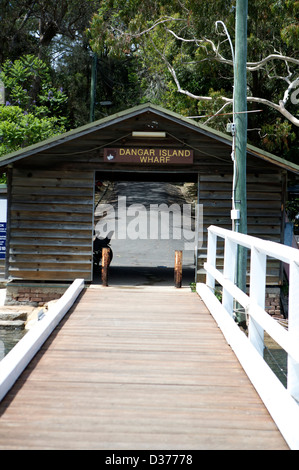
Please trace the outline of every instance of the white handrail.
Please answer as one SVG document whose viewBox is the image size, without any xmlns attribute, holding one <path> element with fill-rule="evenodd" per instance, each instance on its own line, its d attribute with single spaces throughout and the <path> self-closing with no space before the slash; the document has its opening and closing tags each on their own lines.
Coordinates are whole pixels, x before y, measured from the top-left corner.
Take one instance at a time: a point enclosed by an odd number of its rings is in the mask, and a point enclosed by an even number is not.
<svg viewBox="0 0 299 470">
<path fill-rule="evenodd" d="M 208 230 L 208 252 L 207 261 L 204 266 L 207 274 L 206 284 L 197 284 L 197 291 L 208 306 L 251 380 L 290 446 L 295 449 L 299 449 L 299 293 L 299 250 L 273 242 L 231 231 L 214 226 L 210 226 Z M 266 266 L 267 256 L 289 264 L 290 268 L 289 291 L 288 331 L 280 325 L 265 312 L 266 278 Z M 266 364 L 263 358 L 265 331 L 288 353 L 288 362 L 287 390 L 281 383 Z M 238 288 L 235 283 L 236 276 L 238 244 L 250 250 L 250 286 L 248 295 Z M 234 320 L 234 313 L 233 308 L 234 300 L 243 306 L 249 318 L 248 337 L 240 331 Z M 217 238 L 224 239 L 225 243 L 223 273 L 216 269 Z M 216 299 L 214 294 L 216 280 L 223 287 L 222 304 Z M 249 358 L 248 351 L 252 351 Z"/>
</svg>

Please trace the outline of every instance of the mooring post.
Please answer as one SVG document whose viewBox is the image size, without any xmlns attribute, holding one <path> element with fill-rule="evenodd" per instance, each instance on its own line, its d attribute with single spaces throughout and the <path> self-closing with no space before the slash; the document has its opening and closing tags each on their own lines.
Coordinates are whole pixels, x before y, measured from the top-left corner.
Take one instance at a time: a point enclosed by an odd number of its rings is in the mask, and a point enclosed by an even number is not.
<svg viewBox="0 0 299 470">
<path fill-rule="evenodd" d="M 175 287 L 177 288 L 181 288 L 182 282 L 182 251 L 175 250 L 175 258 L 174 277 Z"/>
<path fill-rule="evenodd" d="M 102 251 L 102 285 L 104 286 L 108 286 L 108 269 L 110 262 L 110 248 L 103 248 Z"/>
</svg>

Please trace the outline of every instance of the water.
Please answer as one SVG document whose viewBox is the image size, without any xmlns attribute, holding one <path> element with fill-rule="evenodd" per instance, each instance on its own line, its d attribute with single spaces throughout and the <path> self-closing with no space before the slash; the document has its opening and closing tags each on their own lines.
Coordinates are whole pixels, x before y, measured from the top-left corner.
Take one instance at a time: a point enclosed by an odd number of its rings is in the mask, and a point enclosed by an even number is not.
<svg viewBox="0 0 299 470">
<path fill-rule="evenodd" d="M 264 358 L 266 362 L 271 369 L 284 386 L 287 387 L 287 353 L 265 332 L 265 343 Z"/>
<path fill-rule="evenodd" d="M 9 330 L 8 329 L 0 328 L 0 360 L 2 360 L 10 351 L 20 340 L 26 334 L 26 330 L 17 329 L 13 329 Z"/>
</svg>

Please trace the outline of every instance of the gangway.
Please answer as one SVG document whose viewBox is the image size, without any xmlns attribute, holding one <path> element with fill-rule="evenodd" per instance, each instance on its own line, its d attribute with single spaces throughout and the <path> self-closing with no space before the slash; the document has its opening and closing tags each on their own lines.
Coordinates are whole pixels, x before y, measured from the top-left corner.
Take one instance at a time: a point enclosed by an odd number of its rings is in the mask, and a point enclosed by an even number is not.
<svg viewBox="0 0 299 470">
<path fill-rule="evenodd" d="M 148 286 L 130 287 L 85 286 L 83 280 L 77 280 L 44 318 L 18 344 L 0 363 L 0 449 L 114 449 L 121 450 L 186 449 L 279 450 L 298 449 L 298 354 L 296 334 L 298 327 L 298 305 L 295 300 L 295 292 L 299 284 L 299 261 L 294 253 L 284 247 L 210 226 L 206 284 L 197 284 L 197 293 L 185 288 Z M 290 286 L 289 331 L 283 331 L 263 310 L 264 269 L 267 256 L 275 256 L 290 264 L 291 281 Z M 262 356 L 262 333 L 266 329 L 289 353 L 288 388 L 284 388 L 265 363 Z M 236 248 L 240 243 L 252 251 L 251 265 L 252 275 L 249 295 L 240 292 L 234 283 Z M 249 337 L 239 330 L 233 317 L 234 300 L 242 304 L 249 317 Z M 216 271 L 216 247 L 219 236 L 225 239 L 224 273 Z M 216 282 L 223 286 L 222 304 L 212 292 Z"/>
</svg>

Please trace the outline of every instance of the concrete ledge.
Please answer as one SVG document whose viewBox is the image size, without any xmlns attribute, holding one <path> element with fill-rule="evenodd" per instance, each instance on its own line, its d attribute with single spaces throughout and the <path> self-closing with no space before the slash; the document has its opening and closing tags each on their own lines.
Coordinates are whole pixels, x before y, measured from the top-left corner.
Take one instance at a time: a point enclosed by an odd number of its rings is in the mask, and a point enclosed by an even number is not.
<svg viewBox="0 0 299 470">
<path fill-rule="evenodd" d="M 0 401 L 4 398 L 21 374 L 62 319 L 72 306 L 81 292 L 84 288 L 84 280 L 78 279 L 69 287 L 65 293 L 56 303 L 52 305 L 45 317 L 33 327 L 3 359 L 0 363 Z"/>
</svg>

